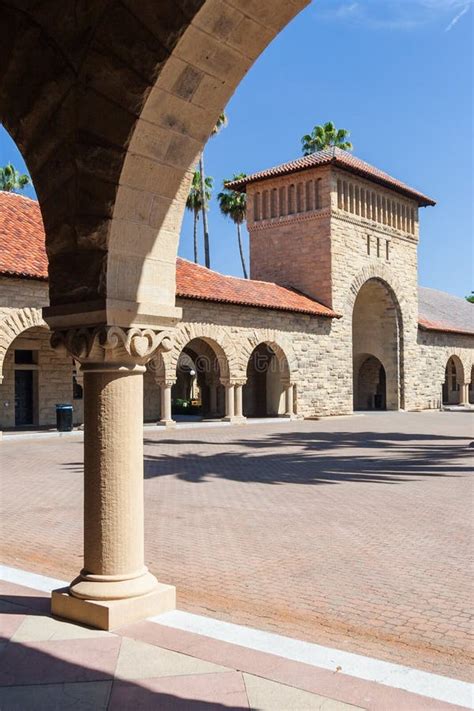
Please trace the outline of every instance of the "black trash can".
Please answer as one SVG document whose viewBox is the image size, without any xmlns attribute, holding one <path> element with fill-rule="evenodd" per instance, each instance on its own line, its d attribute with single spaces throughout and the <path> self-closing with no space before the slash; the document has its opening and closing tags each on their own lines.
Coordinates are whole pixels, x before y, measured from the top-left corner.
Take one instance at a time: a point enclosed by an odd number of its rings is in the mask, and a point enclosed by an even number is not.
<svg viewBox="0 0 474 711">
<path fill-rule="evenodd" d="M 68 404 L 56 404 L 56 414 L 57 430 L 61 432 L 68 432 L 73 430 L 73 409 L 72 405 Z"/>
</svg>

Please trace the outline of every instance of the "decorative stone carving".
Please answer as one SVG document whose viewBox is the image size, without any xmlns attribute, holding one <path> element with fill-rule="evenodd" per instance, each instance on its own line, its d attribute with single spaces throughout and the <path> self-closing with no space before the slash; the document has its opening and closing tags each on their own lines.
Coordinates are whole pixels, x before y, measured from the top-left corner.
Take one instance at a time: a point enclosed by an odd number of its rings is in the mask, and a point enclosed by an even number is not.
<svg viewBox="0 0 474 711">
<path fill-rule="evenodd" d="M 64 351 L 82 363 L 107 363 L 125 366 L 144 365 L 155 355 L 158 350 L 169 351 L 172 346 L 172 335 L 165 331 L 158 332 L 148 328 L 142 329 L 135 327 L 126 329 L 116 326 L 101 326 L 92 328 L 75 328 L 63 331 L 55 331 L 51 337 L 51 348 Z"/>
</svg>

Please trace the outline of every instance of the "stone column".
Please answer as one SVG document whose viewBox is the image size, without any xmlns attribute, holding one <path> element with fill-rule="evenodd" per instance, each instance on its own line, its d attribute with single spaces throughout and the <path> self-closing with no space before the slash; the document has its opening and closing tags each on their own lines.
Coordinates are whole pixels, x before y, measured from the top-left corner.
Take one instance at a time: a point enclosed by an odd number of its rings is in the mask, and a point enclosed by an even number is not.
<svg viewBox="0 0 474 711">
<path fill-rule="evenodd" d="M 234 396 L 234 383 L 225 383 L 225 419 L 230 421 L 233 420 L 235 411 Z"/>
<path fill-rule="evenodd" d="M 159 421 L 157 424 L 161 426 L 171 427 L 175 427 L 176 423 L 172 418 L 172 388 L 175 382 L 174 380 L 161 380 L 159 382 L 161 398 L 161 416 Z"/>
<path fill-rule="evenodd" d="M 294 418 L 294 387 L 293 383 L 291 383 L 286 385 L 285 392 L 285 417 Z"/>
<path fill-rule="evenodd" d="M 469 384 L 467 383 L 461 383 L 459 387 L 459 405 L 466 406 L 469 402 Z"/>
<path fill-rule="evenodd" d="M 149 329 L 105 327 L 84 328 L 54 333 L 51 340 L 53 348 L 64 349 L 80 362 L 84 378 L 84 567 L 68 588 L 52 592 L 52 614 L 103 629 L 110 629 L 175 607 L 175 589 L 171 586 L 160 585 L 144 564 L 143 437 L 143 375 L 146 363 L 161 344 L 168 346 L 169 339 Z"/>
<path fill-rule="evenodd" d="M 238 418 L 243 418 L 243 406 L 242 391 L 243 387 L 242 383 L 237 383 L 235 386 L 235 416 Z"/>
</svg>

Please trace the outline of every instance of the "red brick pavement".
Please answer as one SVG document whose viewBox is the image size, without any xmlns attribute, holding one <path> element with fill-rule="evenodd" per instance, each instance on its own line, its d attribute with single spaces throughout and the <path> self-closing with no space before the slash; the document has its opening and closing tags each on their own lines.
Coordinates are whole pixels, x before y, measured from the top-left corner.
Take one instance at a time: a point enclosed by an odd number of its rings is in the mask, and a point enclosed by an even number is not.
<svg viewBox="0 0 474 711">
<path fill-rule="evenodd" d="M 176 583 L 180 608 L 468 680 L 472 663 L 472 578 L 469 573 L 473 536 L 471 521 L 472 487 L 470 442 L 474 437 L 470 413 L 381 413 L 376 415 L 330 420 L 225 428 L 145 431 L 146 556 L 149 567 L 164 582 Z M 81 564 L 81 527 L 82 443 L 76 439 L 21 440 L 4 442 L 0 448 L 1 560 L 7 564 L 65 578 L 73 578 Z"/>
</svg>

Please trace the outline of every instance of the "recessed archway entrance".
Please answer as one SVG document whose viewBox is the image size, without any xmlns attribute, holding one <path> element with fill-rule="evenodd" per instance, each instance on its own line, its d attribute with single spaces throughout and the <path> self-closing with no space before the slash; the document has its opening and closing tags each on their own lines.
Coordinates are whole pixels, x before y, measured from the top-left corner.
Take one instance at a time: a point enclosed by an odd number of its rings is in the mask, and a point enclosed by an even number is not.
<svg viewBox="0 0 474 711">
<path fill-rule="evenodd" d="M 442 388 L 442 399 L 443 405 L 456 405 L 460 404 L 461 389 L 461 385 L 464 381 L 463 374 L 463 366 L 461 361 L 458 356 L 453 355 L 448 359 L 445 370 L 445 379 Z"/>
<path fill-rule="evenodd" d="M 2 375 L 0 379 L 0 430 L 31 428 L 50 428 L 56 426 L 56 403 L 72 404 L 74 423 L 79 425 L 83 420 L 83 392 L 81 378 L 72 359 L 65 354 L 54 351 L 49 345 L 50 331 L 44 326 L 34 326 L 20 333 L 11 343 L 6 351 L 2 364 Z"/>
<path fill-rule="evenodd" d="M 176 381 L 171 391 L 172 403 L 172 414 L 174 419 L 190 418 L 195 419 L 222 418 L 225 414 L 225 390 L 221 380 L 227 375 L 228 369 L 226 356 L 219 346 L 207 339 L 195 338 L 184 347 L 179 356 L 176 371 Z"/>
<path fill-rule="evenodd" d="M 290 382 L 290 373 L 287 359 L 282 349 L 274 344 L 260 343 L 250 355 L 247 367 L 247 381 L 243 388 L 243 415 L 251 418 L 264 417 L 292 416 L 294 409 L 293 386 Z"/>
<path fill-rule="evenodd" d="M 361 288 L 356 298 L 353 311 L 352 324 L 353 354 L 353 387 L 354 409 L 381 409 L 396 410 L 403 407 L 403 350 L 401 342 L 401 316 L 399 306 L 391 289 L 383 280 L 373 278 L 367 281 Z"/>
<path fill-rule="evenodd" d="M 386 410 L 386 375 L 384 366 L 379 359 L 371 355 L 361 356 L 361 363 L 357 370 L 355 383 L 354 396 L 354 410 Z"/>
</svg>

